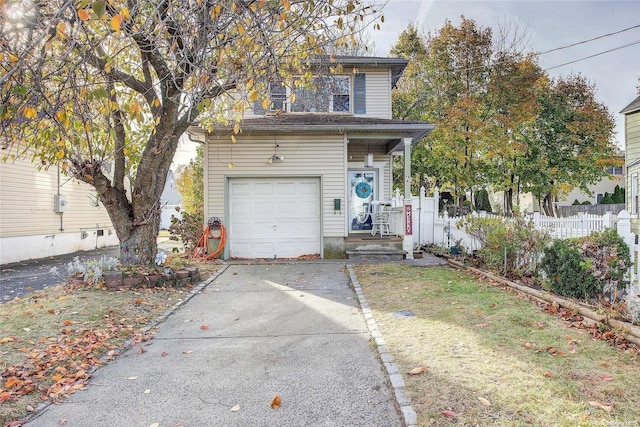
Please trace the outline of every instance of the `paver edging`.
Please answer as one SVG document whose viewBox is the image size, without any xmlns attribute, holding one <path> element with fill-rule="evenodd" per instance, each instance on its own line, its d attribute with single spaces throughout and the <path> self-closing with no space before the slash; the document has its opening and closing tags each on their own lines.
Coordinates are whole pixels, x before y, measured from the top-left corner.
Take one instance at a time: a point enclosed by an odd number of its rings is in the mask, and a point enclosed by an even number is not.
<svg viewBox="0 0 640 427">
<path fill-rule="evenodd" d="M 354 270 L 352 264 L 347 264 L 346 267 L 349 275 L 350 281 L 354 289 L 369 332 L 371 337 L 375 339 L 376 349 L 386 372 L 387 378 L 392 386 L 396 402 L 403 420 L 406 427 L 418 427 L 417 420 L 417 414 L 411 405 L 411 399 L 407 396 L 405 388 L 405 382 L 393 357 L 388 351 L 384 338 L 378 329 L 373 314 L 365 297 Z"/>
</svg>

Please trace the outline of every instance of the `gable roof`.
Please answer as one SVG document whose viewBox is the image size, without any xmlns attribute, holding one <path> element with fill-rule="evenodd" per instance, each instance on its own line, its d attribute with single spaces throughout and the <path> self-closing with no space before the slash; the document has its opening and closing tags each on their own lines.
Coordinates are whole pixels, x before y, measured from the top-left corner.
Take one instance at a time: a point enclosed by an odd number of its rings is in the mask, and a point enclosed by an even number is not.
<svg viewBox="0 0 640 427">
<path fill-rule="evenodd" d="M 640 110 L 640 97 L 639 95 L 636 99 L 620 111 L 620 113 L 625 114 L 627 114 Z"/>
</svg>

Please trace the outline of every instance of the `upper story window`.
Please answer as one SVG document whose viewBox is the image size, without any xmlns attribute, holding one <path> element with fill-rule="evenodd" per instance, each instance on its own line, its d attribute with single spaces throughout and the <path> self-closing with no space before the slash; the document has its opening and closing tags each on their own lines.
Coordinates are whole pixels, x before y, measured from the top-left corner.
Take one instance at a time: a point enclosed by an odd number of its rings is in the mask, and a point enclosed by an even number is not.
<svg viewBox="0 0 640 427">
<path fill-rule="evenodd" d="M 609 167 L 605 172 L 611 175 L 623 175 L 623 167 L 621 166 L 615 166 L 613 167 Z"/>
<path fill-rule="evenodd" d="M 277 81 L 269 83 L 270 103 L 269 111 L 279 111 L 297 113 L 349 113 L 362 114 L 366 113 L 365 74 L 357 73 L 353 77 L 345 75 L 321 77 L 314 77 L 308 86 L 294 82 L 293 88 L 287 87 Z M 259 101 L 255 101 L 254 106 L 254 114 L 265 114 L 266 112 Z"/>
</svg>

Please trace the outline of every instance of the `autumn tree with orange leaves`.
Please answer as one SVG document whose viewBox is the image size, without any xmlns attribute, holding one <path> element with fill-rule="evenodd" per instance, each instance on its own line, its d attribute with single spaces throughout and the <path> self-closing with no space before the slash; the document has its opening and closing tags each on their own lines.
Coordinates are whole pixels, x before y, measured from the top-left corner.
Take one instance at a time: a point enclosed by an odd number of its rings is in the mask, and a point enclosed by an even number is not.
<svg viewBox="0 0 640 427">
<path fill-rule="evenodd" d="M 427 182 L 452 186 L 459 204 L 464 194 L 487 188 L 504 193 L 503 211 L 509 215 L 518 203 L 518 193 L 531 192 L 540 200 L 547 213 L 553 214 L 553 202 L 576 186 L 583 189 L 605 176 L 607 167 L 619 164 L 613 139 L 613 119 L 605 106 L 596 100 L 594 87 L 579 75 L 553 80 L 540 67 L 535 56 L 526 46 L 526 33 L 516 25 L 496 29 L 480 27 L 472 20 L 463 17 L 460 26 L 454 26 L 449 20 L 434 34 L 422 37 L 412 25 L 400 35 L 391 54 L 409 59 L 407 70 L 394 93 L 393 104 L 395 117 L 436 123 L 436 129 L 413 152 L 412 169 L 420 174 L 420 184 Z"/>
<path fill-rule="evenodd" d="M 0 136 L 5 149 L 13 155 L 26 153 L 43 166 L 58 165 L 68 174 L 93 186 L 109 214 L 121 244 L 121 262 L 125 264 L 151 264 L 157 251 L 156 238 L 159 226 L 159 202 L 167 174 L 181 136 L 189 126 L 198 123 L 210 129 L 222 120 L 229 120 L 229 110 L 240 114 L 247 104 L 266 97 L 263 84 L 269 76 L 304 74 L 312 60 L 328 51 L 354 44 L 353 30 L 368 22 L 377 27 L 377 12 L 359 0 L 233 0 L 217 1 L 195 0 L 88 0 L 33 2 L 26 0 L 0 0 Z"/>
</svg>

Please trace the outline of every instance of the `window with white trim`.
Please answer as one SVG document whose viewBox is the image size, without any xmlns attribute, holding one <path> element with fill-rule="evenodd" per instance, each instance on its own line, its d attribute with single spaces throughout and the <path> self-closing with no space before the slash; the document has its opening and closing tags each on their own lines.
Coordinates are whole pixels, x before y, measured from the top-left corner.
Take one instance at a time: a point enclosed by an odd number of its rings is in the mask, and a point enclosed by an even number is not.
<svg viewBox="0 0 640 427">
<path fill-rule="evenodd" d="M 260 100 L 255 101 L 253 110 L 255 114 L 264 114 L 268 111 L 274 112 L 279 111 L 297 113 L 351 113 L 362 114 L 366 113 L 365 80 L 365 73 L 356 73 L 354 79 L 349 75 L 343 75 L 314 77 L 309 84 L 304 84 L 300 81 L 294 81 L 293 88 L 286 87 L 281 83 L 273 82 L 269 83 L 269 107 L 266 112 Z"/>
</svg>

